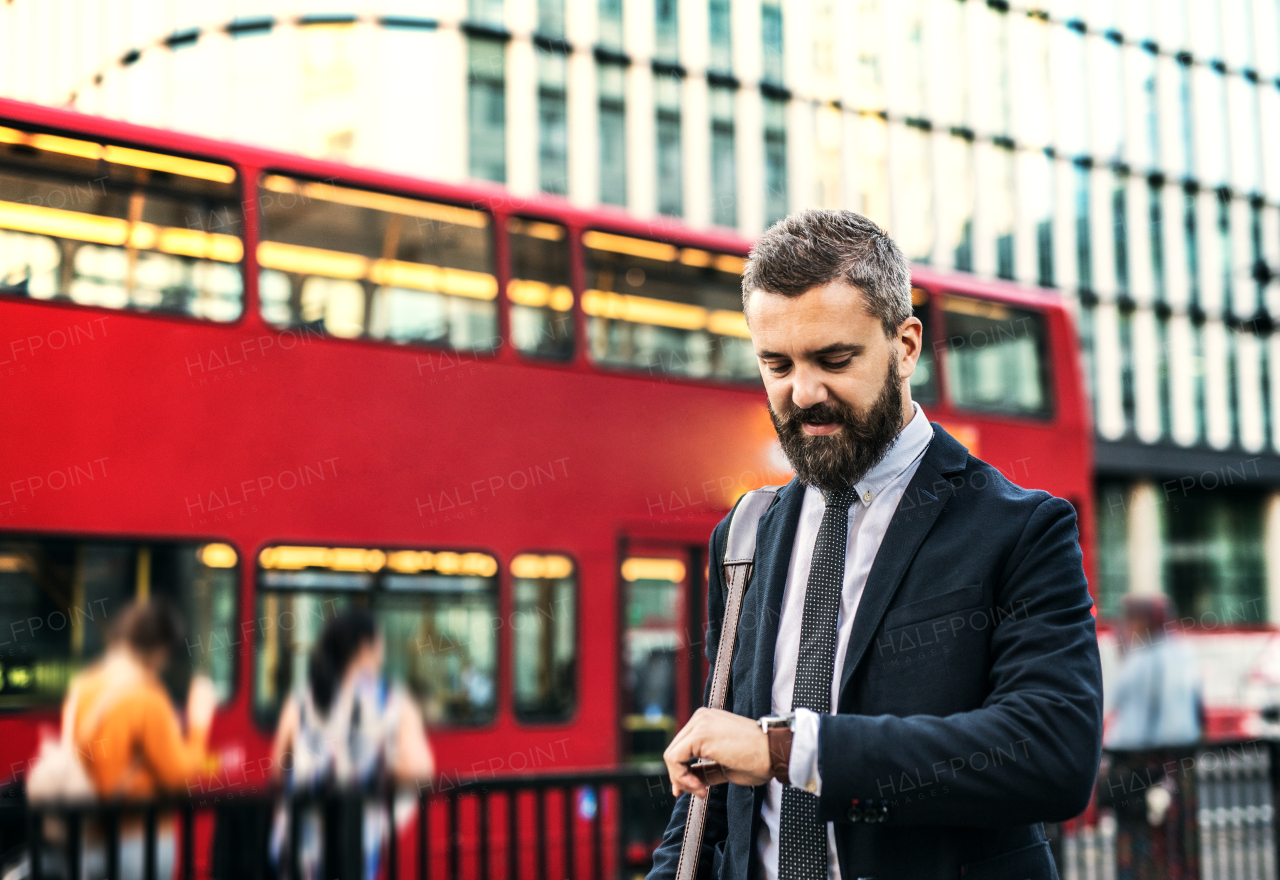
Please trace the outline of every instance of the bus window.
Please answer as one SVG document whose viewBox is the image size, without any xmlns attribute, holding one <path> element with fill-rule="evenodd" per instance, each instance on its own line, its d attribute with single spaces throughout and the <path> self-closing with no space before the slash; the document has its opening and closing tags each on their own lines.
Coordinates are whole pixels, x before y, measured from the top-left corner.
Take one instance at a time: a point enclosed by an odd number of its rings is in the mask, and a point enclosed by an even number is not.
<svg viewBox="0 0 1280 880">
<path fill-rule="evenodd" d="M 508 285 L 508 297 L 511 303 L 511 326 L 512 340 L 517 349 L 531 355 L 567 361 L 573 355 L 573 297 L 570 284 L 567 232 L 563 226 L 546 222 L 513 218 L 508 221 L 511 268 L 511 279 Z"/>
<path fill-rule="evenodd" d="M 576 576 L 573 560 L 561 555 L 520 554 L 511 561 L 514 603 L 512 674 L 515 714 L 520 720 L 534 722 L 562 721 L 568 719 L 576 708 Z"/>
<path fill-rule="evenodd" d="M 385 642 L 385 665 L 389 677 L 404 684 L 419 703 L 429 724 L 474 725 L 492 720 L 496 705 L 495 682 L 497 655 L 497 562 L 488 554 L 309 546 L 269 546 L 260 553 L 258 563 L 258 626 L 254 676 L 254 712 L 261 724 L 273 727 L 285 697 L 305 681 L 309 653 L 325 622 L 351 603 L 369 608 L 378 620 Z"/>
<path fill-rule="evenodd" d="M 480 211 L 271 174 L 263 177 L 258 188 L 262 225 L 258 254 L 263 317 L 278 328 L 303 326 L 338 337 L 380 339 L 398 343 L 419 343 L 488 351 L 498 346 L 496 309 L 497 281 L 494 275 L 489 216 Z"/>
<path fill-rule="evenodd" d="M 242 224 L 235 170 L 229 166 L 94 142 L 0 127 L 0 294 L 113 308 L 173 313 L 220 321 L 235 321 L 243 310 Z"/>
<path fill-rule="evenodd" d="M 913 315 L 920 320 L 923 326 L 921 352 L 914 371 L 910 379 L 911 396 L 914 401 L 927 405 L 936 403 L 937 397 L 936 366 L 936 355 L 929 311 L 929 301 L 927 292 L 920 288 L 912 288 Z"/>
<path fill-rule="evenodd" d="M 677 656 L 682 640 L 682 596 L 687 567 L 678 559 L 647 557 L 629 557 L 621 565 L 624 585 L 623 688 L 623 725 L 625 750 L 632 759 L 658 759 L 676 731 L 677 719 Z"/>
<path fill-rule="evenodd" d="M 592 359 L 601 364 L 639 368 L 652 373 L 704 377 L 759 383 L 759 370 L 742 311 L 741 286 L 742 258 L 658 242 L 588 230 L 583 237 L 587 269 L 587 288 L 581 304 L 588 317 L 589 345 Z"/>
<path fill-rule="evenodd" d="M 173 654 L 164 681 L 180 706 L 192 674 L 210 675 L 221 702 L 231 697 L 240 640 L 237 624 L 237 552 L 226 543 L 142 542 L 0 535 L 0 708 L 20 708 L 58 703 L 73 672 L 103 654 L 109 625 L 129 601 L 162 595 L 179 608 L 187 628 L 186 649 Z"/>
<path fill-rule="evenodd" d="M 1048 385 L 1048 357 L 1044 319 L 1039 313 L 970 297 L 948 294 L 943 299 L 947 353 L 946 366 L 948 393 L 955 408 L 975 411 L 1046 417 L 1052 412 Z"/>
</svg>

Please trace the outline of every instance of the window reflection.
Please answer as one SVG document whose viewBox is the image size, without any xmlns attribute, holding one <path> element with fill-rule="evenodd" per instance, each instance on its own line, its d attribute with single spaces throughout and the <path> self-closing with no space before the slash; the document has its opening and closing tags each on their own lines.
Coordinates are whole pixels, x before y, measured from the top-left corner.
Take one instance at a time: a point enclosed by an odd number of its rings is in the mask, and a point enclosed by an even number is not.
<svg viewBox="0 0 1280 880">
<path fill-rule="evenodd" d="M 221 321 L 235 320 L 242 313 L 242 228 L 235 169 L 220 164 L 0 127 L 0 293 L 34 298 L 67 300 L 85 305 L 175 313 Z"/>
<path fill-rule="evenodd" d="M 421 706 L 426 720 L 433 724 L 480 724 L 491 720 L 495 711 L 497 590 L 496 561 L 488 554 L 342 547 L 272 546 L 261 551 L 258 572 L 258 649 L 255 654 L 254 710 L 261 724 L 273 725 L 286 696 L 305 681 L 309 653 L 325 622 L 352 603 L 371 609 L 385 640 L 385 666 L 388 677 L 403 682 Z"/>
<path fill-rule="evenodd" d="M 584 234 L 588 289 L 583 296 L 583 309 L 588 316 L 590 355 L 599 363 L 642 368 L 650 372 L 757 382 L 759 373 L 741 305 L 742 258 L 652 241 L 593 231 Z"/>
<path fill-rule="evenodd" d="M 566 360 L 572 356 L 574 339 L 567 231 L 561 225 L 539 221 L 513 218 L 507 222 L 511 265 L 511 280 L 508 286 L 508 297 L 511 302 L 511 326 L 512 340 L 518 350 L 541 357 Z"/>
<path fill-rule="evenodd" d="M 514 607 L 513 620 L 513 678 L 514 706 L 517 717 L 526 721 L 562 721 L 571 716 L 576 706 L 576 575 L 572 559 L 559 555 L 520 554 L 513 559 L 511 565 Z"/>
<path fill-rule="evenodd" d="M 187 627 L 187 651 L 176 652 L 165 672 L 165 683 L 176 699 L 183 699 L 192 674 L 210 675 L 220 700 L 227 700 L 233 691 L 235 662 L 242 636 L 235 622 L 238 586 L 236 550 L 222 543 L 112 541 L 6 535 L 0 537 L 0 646 L 8 649 L 0 673 L 0 709 L 59 703 L 70 676 L 105 650 L 108 627 L 129 601 L 163 595 L 177 607 Z M 68 479 L 85 479 L 83 470 Z"/>
<path fill-rule="evenodd" d="M 633 557 L 624 561 L 622 568 L 625 590 L 623 651 L 625 665 L 623 671 L 624 713 L 622 721 L 630 758 L 658 758 L 675 732 L 677 652 L 680 642 L 680 590 L 686 575 L 684 563 L 675 559 Z"/>
<path fill-rule="evenodd" d="M 953 406 L 969 410 L 1045 416 L 1050 415 L 1051 403 L 1048 388 L 1048 364 L 1044 321 L 1039 314 L 990 302 L 948 294 L 943 299 L 946 340 L 947 387 Z"/>
<path fill-rule="evenodd" d="M 344 338 L 367 337 L 402 343 L 426 343 L 466 349 L 494 349 L 498 345 L 496 310 L 497 280 L 494 276 L 489 216 L 480 211 L 268 174 L 259 188 L 263 240 L 258 247 L 263 316 L 279 327 L 303 326 Z"/>
</svg>

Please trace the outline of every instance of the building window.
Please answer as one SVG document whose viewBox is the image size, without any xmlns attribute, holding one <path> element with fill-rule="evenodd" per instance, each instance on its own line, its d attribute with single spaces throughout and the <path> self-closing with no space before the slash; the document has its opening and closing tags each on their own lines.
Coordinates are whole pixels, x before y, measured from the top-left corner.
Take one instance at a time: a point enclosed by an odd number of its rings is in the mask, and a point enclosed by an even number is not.
<svg viewBox="0 0 1280 880">
<path fill-rule="evenodd" d="M 678 76 L 669 74 L 655 74 L 657 193 L 658 210 L 662 215 L 681 216 L 683 212 L 682 143 L 681 91 L 682 81 Z"/>
<path fill-rule="evenodd" d="M 727 72 L 733 69 L 732 49 L 731 0 L 709 0 L 709 35 L 710 47 L 709 66 L 712 71 Z"/>
<path fill-rule="evenodd" d="M 560 53 L 538 51 L 539 89 L 538 94 L 539 128 L 539 173 L 540 189 L 544 192 L 559 195 L 567 194 L 568 170 L 567 98 L 566 94 L 567 74 L 567 58 Z"/>
<path fill-rule="evenodd" d="M 1203 480 L 1194 487 L 1169 491 L 1163 518 L 1165 590 L 1173 600 L 1180 617 L 1193 617 L 1199 626 L 1209 629 L 1228 624 L 1259 623 L 1267 620 L 1263 496 L 1257 493 L 1204 485 Z M 1242 481 L 1248 479 L 1242 465 L 1233 477 Z"/>
<path fill-rule="evenodd" d="M 1078 287 L 1088 291 L 1093 289 L 1090 225 L 1090 172 L 1088 167 L 1077 166 L 1075 174 L 1076 190 L 1075 206 L 1076 210 L 1076 239 Z"/>
<path fill-rule="evenodd" d="M 1094 307 L 1082 304 L 1079 314 L 1079 331 L 1082 365 L 1086 389 L 1089 399 L 1096 408 L 1095 339 L 1095 312 Z"/>
<path fill-rule="evenodd" d="M 621 206 L 626 206 L 626 143 L 625 120 L 626 113 L 625 90 L 625 68 L 616 64 L 601 63 L 598 68 L 600 167 L 600 202 Z"/>
<path fill-rule="evenodd" d="M 711 125 L 712 223 L 726 227 L 737 227 L 736 135 L 734 109 L 735 94 L 733 89 L 713 87 L 709 90 Z"/>
<path fill-rule="evenodd" d="M 1125 181 L 1122 177 L 1116 179 L 1112 194 L 1111 203 L 1116 284 L 1120 294 L 1125 295 L 1129 294 L 1129 266 L 1127 240 L 1127 220 L 1126 215 L 1127 205 Z"/>
<path fill-rule="evenodd" d="M 385 671 L 390 680 L 402 682 L 421 707 L 427 724 L 476 725 L 493 720 L 496 708 L 497 632 L 493 622 L 498 613 L 496 560 L 486 553 L 315 546 L 269 546 L 258 555 L 258 621 L 266 621 L 255 645 L 254 710 L 261 724 L 273 725 L 285 697 L 305 680 L 312 647 L 325 623 L 349 605 L 367 608 L 375 616 L 385 644 Z M 419 511 L 426 517 L 435 516 L 432 498 L 418 500 Z"/>
<path fill-rule="evenodd" d="M 469 38 L 468 114 L 469 118 L 469 171 L 471 177 L 502 183 L 506 181 L 505 102 L 505 46 L 502 42 L 481 38 Z"/>
<path fill-rule="evenodd" d="M 1036 226 L 1037 247 L 1038 283 L 1041 287 L 1052 287 L 1054 283 L 1053 248 L 1053 227 L 1051 218 L 1038 222 Z"/>
<path fill-rule="evenodd" d="M 1198 309 L 1201 299 L 1199 276 L 1199 264 L 1197 222 L 1197 200 L 1194 192 L 1186 192 L 1184 196 L 1183 227 L 1189 286 L 1189 307 Z"/>
<path fill-rule="evenodd" d="M 764 81 L 781 84 L 784 80 L 783 24 L 781 3 L 767 0 L 762 5 L 762 72 Z"/>
<path fill-rule="evenodd" d="M 561 38 L 565 37 L 565 0 L 538 0 L 538 13 L 537 30 L 539 34 L 550 37 Z"/>
<path fill-rule="evenodd" d="M 785 101 L 769 98 L 765 98 L 764 136 L 765 144 L 765 222 L 766 228 L 788 214 L 787 160 L 786 105 Z"/>
<path fill-rule="evenodd" d="M 997 250 L 997 277 L 1006 280 L 1011 280 L 1015 279 L 1014 270 L 1014 240 L 1012 232 L 997 236 L 996 242 Z"/>
<path fill-rule="evenodd" d="M 513 598 L 513 634 L 512 671 L 514 712 L 519 720 L 531 722 L 554 722 L 568 719 L 576 707 L 576 574 L 572 559 L 559 555 L 519 554 L 511 562 Z"/>
<path fill-rule="evenodd" d="M 1168 327 L 1168 317 L 1157 314 L 1156 319 L 1157 345 L 1157 366 L 1158 400 L 1160 412 L 1161 437 L 1171 437 L 1172 425 L 1172 406 L 1170 376 L 1170 353 Z"/>
<path fill-rule="evenodd" d="M 1135 427 L 1136 395 L 1133 356 L 1133 311 L 1126 308 L 1119 311 L 1118 320 L 1121 390 L 1121 401 L 1126 433 L 1132 433 Z"/>
<path fill-rule="evenodd" d="M 957 271 L 966 272 L 972 272 L 973 268 L 972 223 L 972 218 L 966 218 L 962 225 L 959 238 L 954 251 L 954 267 Z"/>
<path fill-rule="evenodd" d="M 1155 299 L 1163 303 L 1167 298 L 1166 289 L 1163 241 L 1163 187 L 1153 185 L 1149 189 L 1149 211 L 1151 254 Z"/>
<path fill-rule="evenodd" d="M 678 60 L 679 54 L 678 0 L 654 0 L 655 18 L 655 57 L 672 61 Z"/>
<path fill-rule="evenodd" d="M 504 23 L 503 19 L 504 5 L 503 0 L 468 0 L 468 16 L 471 21 L 488 25 L 502 27 Z"/>
<path fill-rule="evenodd" d="M 599 42 L 601 46 L 614 50 L 621 51 L 623 47 L 623 0 L 598 0 L 598 16 Z"/>
<path fill-rule="evenodd" d="M 1106 481 L 1099 484 L 1096 503 L 1097 531 L 1098 617 L 1105 620 L 1117 620 L 1122 616 L 1123 598 L 1129 589 L 1127 487 L 1124 483 Z"/>
<path fill-rule="evenodd" d="M 1195 423 L 1195 441 L 1200 442 L 1206 438 L 1207 424 L 1205 389 L 1205 351 L 1204 328 L 1202 323 L 1192 322 L 1193 347 L 1191 372 L 1193 385 L 1193 399 Z"/>
</svg>

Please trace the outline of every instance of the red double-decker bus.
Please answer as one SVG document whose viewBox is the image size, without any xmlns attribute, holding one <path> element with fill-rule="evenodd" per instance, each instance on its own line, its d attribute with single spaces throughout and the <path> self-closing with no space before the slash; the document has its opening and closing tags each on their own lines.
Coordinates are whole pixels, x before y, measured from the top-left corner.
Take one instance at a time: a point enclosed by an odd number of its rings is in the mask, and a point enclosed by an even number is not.
<svg viewBox="0 0 1280 880">
<path fill-rule="evenodd" d="M 351 602 L 373 608 L 385 630 L 388 668 L 421 703 L 443 779 L 598 768 L 653 758 L 701 700 L 708 534 L 743 491 L 791 477 L 770 422 L 740 303 L 740 273 L 750 241 L 541 198 L 519 199 L 496 187 L 447 185 L 0 100 L 0 611 L 0 765 L 12 779 L 35 753 L 41 726 L 53 727 L 68 676 L 99 652 L 110 616 L 133 597 L 168 595 L 185 611 L 191 633 L 169 676 L 177 698 L 194 672 L 211 674 L 222 700 L 212 735 L 226 786 L 262 781 L 276 716 L 324 619 Z M 1049 490 L 1077 506 L 1087 563 L 1092 561 L 1091 431 L 1070 316 L 1056 295 L 918 268 L 913 293 L 927 344 L 912 384 L 915 398 L 973 452 L 1019 483 Z"/>
</svg>

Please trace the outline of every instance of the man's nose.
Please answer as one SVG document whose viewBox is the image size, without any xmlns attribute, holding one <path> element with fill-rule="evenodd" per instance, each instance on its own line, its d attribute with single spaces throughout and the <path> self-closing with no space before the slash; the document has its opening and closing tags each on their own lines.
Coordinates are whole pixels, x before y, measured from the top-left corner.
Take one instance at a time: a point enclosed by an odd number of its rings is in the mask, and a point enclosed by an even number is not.
<svg viewBox="0 0 1280 880">
<path fill-rule="evenodd" d="M 807 409 L 828 399 L 828 392 L 817 371 L 797 366 L 793 377 L 792 392 L 792 402 L 797 408 Z"/>
</svg>

